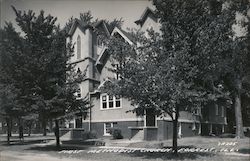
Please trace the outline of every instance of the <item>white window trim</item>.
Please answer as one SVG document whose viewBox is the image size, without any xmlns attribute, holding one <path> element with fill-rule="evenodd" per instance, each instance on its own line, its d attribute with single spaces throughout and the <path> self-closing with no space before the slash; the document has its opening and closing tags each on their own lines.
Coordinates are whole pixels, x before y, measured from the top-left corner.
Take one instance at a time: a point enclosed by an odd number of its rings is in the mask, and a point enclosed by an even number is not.
<svg viewBox="0 0 250 161">
<path fill-rule="evenodd" d="M 101 94 L 100 97 L 100 102 L 101 106 L 100 104 L 101 110 L 107 110 L 118 109 L 122 108 L 122 98 L 120 98 L 120 107 L 116 107 L 116 99 L 114 95 L 113 98 L 113 107 L 111 108 L 109 108 L 109 98 L 110 96 L 106 94 Z M 102 98 L 103 96 L 107 96 L 106 97 L 107 108 L 103 108 L 103 103 Z"/>
<path fill-rule="evenodd" d="M 110 128 L 113 128 L 114 127 L 114 123 L 112 122 L 107 122 L 105 123 L 104 124 L 104 136 L 111 136 L 111 134 L 109 133 L 107 133 L 106 129 L 107 131 L 106 124 L 109 123 L 111 124 Z"/>
</svg>

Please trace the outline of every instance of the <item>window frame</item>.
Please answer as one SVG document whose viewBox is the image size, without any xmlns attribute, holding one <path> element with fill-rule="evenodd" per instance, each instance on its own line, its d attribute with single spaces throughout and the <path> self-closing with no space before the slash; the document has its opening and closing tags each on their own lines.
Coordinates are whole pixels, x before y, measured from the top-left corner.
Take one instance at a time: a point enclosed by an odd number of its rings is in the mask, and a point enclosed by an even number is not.
<svg viewBox="0 0 250 161">
<path fill-rule="evenodd" d="M 111 136 L 111 134 L 107 132 L 107 124 L 110 124 L 110 128 L 113 128 L 114 127 L 114 123 L 112 122 L 105 122 L 104 125 L 104 131 L 103 135 L 106 136 Z"/>
<path fill-rule="evenodd" d="M 117 99 L 117 98 L 116 96 L 112 96 L 112 101 L 113 107 L 110 107 L 111 100 L 109 95 L 105 93 L 106 94 L 101 94 L 100 97 L 100 109 L 103 110 L 117 109 L 122 108 L 122 99 L 121 97 Z M 116 104 L 117 106 L 117 101 L 121 102 L 120 103 L 120 106 L 117 107 Z M 103 108 L 103 103 L 106 103 L 106 108 Z M 106 96 L 106 101 L 103 101 L 103 97 Z"/>
</svg>

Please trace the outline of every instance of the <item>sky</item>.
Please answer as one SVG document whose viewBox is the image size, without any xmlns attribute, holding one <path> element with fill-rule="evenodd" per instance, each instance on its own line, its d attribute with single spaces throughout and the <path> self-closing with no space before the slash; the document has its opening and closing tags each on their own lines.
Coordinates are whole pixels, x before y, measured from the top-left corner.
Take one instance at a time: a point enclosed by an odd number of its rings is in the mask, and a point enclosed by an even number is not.
<svg viewBox="0 0 250 161">
<path fill-rule="evenodd" d="M 91 11 L 91 13 L 94 18 L 112 20 L 115 18 L 123 18 L 124 22 L 123 28 L 133 28 L 137 27 L 134 21 L 139 19 L 146 7 L 148 6 L 151 8 L 153 8 L 151 1 L 147 0 L 0 0 L 1 12 L 0 10 L 1 16 L 0 14 L 1 22 L 1 27 L 3 27 L 6 21 L 11 21 L 18 30 L 19 30 L 15 22 L 15 16 L 14 12 L 11 7 L 12 4 L 16 9 L 24 11 L 33 10 L 37 14 L 39 14 L 40 10 L 44 10 L 46 15 L 50 14 L 58 18 L 57 22 L 62 28 L 68 20 L 72 15 L 75 18 L 79 18 L 80 13 L 85 13 L 83 12 Z"/>
</svg>

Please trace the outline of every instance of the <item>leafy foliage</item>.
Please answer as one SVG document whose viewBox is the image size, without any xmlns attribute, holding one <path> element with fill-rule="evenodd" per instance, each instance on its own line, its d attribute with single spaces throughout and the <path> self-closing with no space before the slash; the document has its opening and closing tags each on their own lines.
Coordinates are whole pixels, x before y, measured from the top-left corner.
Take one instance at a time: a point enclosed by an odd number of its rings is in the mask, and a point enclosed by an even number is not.
<svg viewBox="0 0 250 161">
<path fill-rule="evenodd" d="M 230 81 L 235 82 L 238 76 L 245 73 L 249 56 L 249 50 L 246 49 L 246 38 L 241 38 L 235 37 L 232 27 L 235 23 L 235 16 L 237 12 L 245 13 L 249 7 L 248 1 L 220 1 L 214 0 L 210 1 L 192 0 L 188 1 L 178 0 L 155 0 L 156 13 L 160 19 L 161 27 L 161 33 L 156 33 L 152 30 L 148 30 L 148 37 L 143 36 L 141 32 L 132 33 L 137 44 L 130 45 L 125 40 L 118 36 L 114 35 L 109 42 L 108 47 L 113 63 L 118 65 L 110 70 L 120 75 L 118 80 L 114 79 L 107 83 L 103 90 L 115 95 L 121 95 L 129 99 L 137 107 L 133 110 L 140 114 L 145 114 L 144 110 L 148 108 L 154 108 L 158 114 L 167 114 L 173 119 L 174 127 L 173 144 L 177 153 L 177 127 L 179 111 L 192 111 L 198 108 L 205 107 L 204 105 L 209 102 L 216 102 L 221 99 L 230 100 L 234 90 L 238 86 L 229 86 Z"/>
</svg>

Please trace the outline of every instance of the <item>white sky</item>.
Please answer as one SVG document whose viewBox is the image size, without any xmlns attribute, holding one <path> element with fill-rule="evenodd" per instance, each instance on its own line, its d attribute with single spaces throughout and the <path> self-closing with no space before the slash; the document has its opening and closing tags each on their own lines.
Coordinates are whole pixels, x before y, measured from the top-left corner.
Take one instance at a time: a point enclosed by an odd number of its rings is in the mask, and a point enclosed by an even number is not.
<svg viewBox="0 0 250 161">
<path fill-rule="evenodd" d="M 71 16 L 75 18 L 79 18 L 79 14 L 86 12 L 90 10 L 94 18 L 103 19 L 113 20 L 115 18 L 123 18 L 124 24 L 123 28 L 127 28 L 127 27 L 131 28 L 136 27 L 135 20 L 139 19 L 144 10 L 148 6 L 153 8 L 151 1 L 147 0 L 0 0 L 1 10 L 1 16 L 0 14 L 1 22 L 1 27 L 3 27 L 6 21 L 10 21 L 17 27 L 15 23 L 15 16 L 14 12 L 11 7 L 11 5 L 15 6 L 17 10 L 23 10 L 27 11 L 30 9 L 34 11 L 38 15 L 40 10 L 44 10 L 46 15 L 50 14 L 58 18 L 56 23 L 59 23 L 62 28 Z"/>
</svg>

